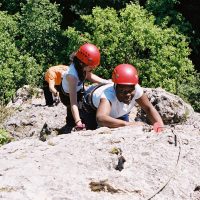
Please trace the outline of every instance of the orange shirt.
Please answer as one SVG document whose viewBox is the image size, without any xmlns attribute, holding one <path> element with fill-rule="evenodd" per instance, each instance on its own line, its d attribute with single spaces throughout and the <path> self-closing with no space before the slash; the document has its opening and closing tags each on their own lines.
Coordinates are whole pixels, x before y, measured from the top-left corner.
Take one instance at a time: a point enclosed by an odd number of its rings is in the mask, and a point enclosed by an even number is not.
<svg viewBox="0 0 200 200">
<path fill-rule="evenodd" d="M 45 79 L 48 83 L 52 82 L 56 85 L 60 85 L 62 80 L 62 74 L 67 70 L 68 66 L 62 65 L 56 65 L 58 66 L 53 66 L 49 68 L 45 74 Z"/>
</svg>

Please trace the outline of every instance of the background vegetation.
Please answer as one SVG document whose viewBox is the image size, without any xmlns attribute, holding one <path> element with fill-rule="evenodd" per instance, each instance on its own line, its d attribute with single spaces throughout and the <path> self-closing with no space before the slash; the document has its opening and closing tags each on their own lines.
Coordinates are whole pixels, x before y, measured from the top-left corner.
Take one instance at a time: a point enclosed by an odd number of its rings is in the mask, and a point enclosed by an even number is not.
<svg viewBox="0 0 200 200">
<path fill-rule="evenodd" d="M 9 134 L 5 129 L 0 129 L 0 147 L 5 144 L 11 142 L 12 139 Z"/>
<path fill-rule="evenodd" d="M 200 83 L 198 71 L 198 67 L 192 59 L 191 54 L 199 56 L 198 50 L 200 42 L 198 31 L 193 26 L 179 11 L 180 0 L 157 0 L 123 1 L 113 0 L 107 1 L 77 0 L 73 1 L 33 0 L 1 0 L 0 13 L 0 101 L 6 104 L 12 97 L 17 89 L 26 84 L 37 86 L 41 86 L 45 70 L 52 65 L 69 63 L 69 55 L 85 42 L 90 42 L 95 44 L 100 48 L 101 54 L 101 66 L 97 68 L 96 73 L 101 76 L 110 79 L 112 68 L 121 63 L 130 63 L 137 67 L 140 73 L 140 82 L 143 87 L 161 87 L 172 93 L 177 94 L 192 104 L 196 111 L 200 111 L 200 93 L 199 89 Z"/>
</svg>

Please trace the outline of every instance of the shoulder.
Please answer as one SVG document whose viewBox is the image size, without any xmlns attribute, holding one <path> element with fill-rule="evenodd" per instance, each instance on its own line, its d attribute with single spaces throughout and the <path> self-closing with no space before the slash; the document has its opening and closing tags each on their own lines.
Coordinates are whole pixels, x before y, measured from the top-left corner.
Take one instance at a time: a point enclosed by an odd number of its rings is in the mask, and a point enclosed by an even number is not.
<svg viewBox="0 0 200 200">
<path fill-rule="evenodd" d="M 101 96 L 101 98 L 105 98 L 111 101 L 116 97 L 116 95 L 115 90 L 113 86 L 115 84 L 112 83 L 110 84 L 106 84 L 106 87 L 105 87 Z"/>
<path fill-rule="evenodd" d="M 101 98 L 99 104 L 99 106 L 104 107 L 102 108 L 108 111 L 111 107 L 112 104 L 111 101 L 105 98 Z M 100 111 L 101 113 L 101 110 Z"/>
<path fill-rule="evenodd" d="M 106 84 L 105 87 L 104 92 L 110 94 L 110 93 L 115 94 L 114 84 L 112 83 L 108 84 Z"/>
<path fill-rule="evenodd" d="M 56 66 L 60 69 L 58 70 L 66 71 L 69 67 L 70 66 L 64 65 L 58 65 Z"/>
<path fill-rule="evenodd" d="M 134 98 L 137 99 L 138 99 L 142 96 L 144 92 L 142 87 L 138 84 L 136 84 L 135 87 L 135 94 Z"/>
<path fill-rule="evenodd" d="M 71 63 L 69 67 L 69 71 L 76 71 L 74 63 Z"/>
<path fill-rule="evenodd" d="M 55 66 L 51 66 L 53 67 L 48 68 L 46 72 L 47 73 L 51 73 L 55 71 Z"/>
<path fill-rule="evenodd" d="M 55 79 L 56 78 L 56 74 L 54 68 L 55 67 L 50 67 L 45 73 L 45 78 L 47 81 L 51 79 Z"/>
<path fill-rule="evenodd" d="M 67 77 L 72 77 L 70 78 L 74 79 L 72 78 L 77 79 L 77 72 L 75 68 L 73 62 L 67 69 L 65 73 L 66 78 Z"/>
<path fill-rule="evenodd" d="M 74 83 L 78 81 L 76 77 L 75 76 L 71 74 L 68 74 L 66 75 L 66 79 L 69 83 L 73 82 Z"/>
<path fill-rule="evenodd" d="M 78 77 L 78 73 L 75 67 L 74 63 L 72 63 L 69 67 L 68 74 L 75 75 L 73 76 Z"/>
<path fill-rule="evenodd" d="M 47 70 L 53 72 L 60 70 L 58 69 L 60 69 L 60 65 L 55 65 L 57 66 L 52 66 Z"/>
</svg>

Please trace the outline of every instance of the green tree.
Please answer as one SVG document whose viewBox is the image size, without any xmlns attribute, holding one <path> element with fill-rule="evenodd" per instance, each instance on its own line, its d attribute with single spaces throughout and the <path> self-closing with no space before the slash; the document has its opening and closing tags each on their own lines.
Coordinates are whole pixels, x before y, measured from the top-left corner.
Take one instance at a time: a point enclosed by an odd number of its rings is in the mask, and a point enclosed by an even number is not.
<svg viewBox="0 0 200 200">
<path fill-rule="evenodd" d="M 188 102 L 192 105 L 195 110 L 195 111 L 200 112 L 200 80 L 200 74 L 198 73 L 196 74 L 194 74 L 194 78 L 193 79 L 189 81 L 185 80 L 184 79 L 182 83 L 179 87 L 179 95 Z"/>
<path fill-rule="evenodd" d="M 15 38 L 18 34 L 18 29 L 16 21 L 16 17 L 8 14 L 8 13 L 4 11 L 0 11 L 0 31 L 1 33 L 5 33 L 9 34 L 10 37 L 13 38 L 13 43 L 15 40 Z"/>
<path fill-rule="evenodd" d="M 104 2 L 106 1 L 98 0 L 80 0 L 82 1 L 78 0 L 74 1 L 74 0 L 70 3 L 70 10 L 71 10 L 78 15 L 89 14 L 91 14 L 93 8 L 96 7 L 106 8 L 108 7 L 115 8 L 113 9 L 118 10 L 125 7 L 126 5 L 126 3 L 135 2 L 139 3 L 138 2 L 140 1 L 136 0 L 131 1 L 129 0 L 111 0 Z"/>
<path fill-rule="evenodd" d="M 11 99 L 17 89 L 25 84 L 37 83 L 38 79 L 38 75 L 41 71 L 40 66 L 36 64 L 35 59 L 31 57 L 27 54 L 21 55 L 15 45 L 15 37 L 17 32 L 16 30 L 17 24 L 10 15 L 0 11 L 0 19 L 4 19 L 0 21 L 0 101 L 6 103 Z"/>
<path fill-rule="evenodd" d="M 56 4 L 52 4 L 47 0 L 28 0 L 26 4 L 23 4 L 20 15 L 19 23 L 19 27 L 21 39 L 18 43 L 18 47 L 22 53 L 27 52 L 36 59 L 38 63 L 42 64 L 45 66 L 57 62 L 58 56 L 61 46 L 59 41 L 59 37 L 61 37 L 60 23 L 61 19 L 61 15 L 58 11 L 58 7 Z"/>
<path fill-rule="evenodd" d="M 0 49 L 0 101 L 7 103 L 11 98 L 14 94 L 17 89 L 26 84 L 34 84 L 34 85 L 38 84 L 39 78 L 39 74 L 41 74 L 41 70 L 39 66 L 38 66 L 33 58 L 27 55 L 22 56 L 11 39 L 10 39 L 8 34 L 0 32 L 0 42 L 1 40 Z"/>
<path fill-rule="evenodd" d="M 25 0 L 1 0 L 0 10 L 5 11 L 6 11 L 10 14 L 15 14 L 20 11 L 21 7 L 20 6 L 21 3 L 25 3 L 27 1 Z"/>
<path fill-rule="evenodd" d="M 192 28 L 189 22 L 186 21 L 182 15 L 182 14 L 177 11 L 176 8 L 177 5 L 180 4 L 180 0 L 162 0 L 158 1 L 154 0 L 147 0 L 146 5 L 145 3 L 145 8 L 155 16 L 155 23 L 158 24 L 163 27 L 167 28 L 168 27 L 173 27 L 173 28 L 178 30 L 182 33 L 186 34 L 190 32 L 191 33 Z"/>
<path fill-rule="evenodd" d="M 194 66 L 189 58 L 190 52 L 189 45 L 186 37 L 174 28 L 161 27 L 155 24 L 155 17 L 147 11 L 138 5 L 131 4 L 128 5 L 118 13 L 117 11 L 111 8 L 102 9 L 98 7 L 94 8 L 91 15 L 82 15 L 81 17 L 82 21 L 76 23 L 74 28 L 69 27 L 65 32 L 65 36 L 69 38 L 68 47 L 68 54 L 72 51 L 78 48 L 79 45 L 85 42 L 90 42 L 95 44 L 100 48 L 101 54 L 101 66 L 97 68 L 96 73 L 110 79 L 113 67 L 121 63 L 130 63 L 138 68 L 140 77 L 140 83 L 145 87 L 161 87 L 173 93 L 177 94 L 179 93 L 179 89 L 184 80 L 190 83 L 194 80 L 195 76 Z"/>
<path fill-rule="evenodd" d="M 190 22 L 185 19 L 182 14 L 178 11 L 178 8 L 179 4 L 184 3 L 179 0 L 158 0 L 160 1 L 154 0 L 147 0 L 145 7 L 148 11 L 153 13 L 156 18 L 156 24 L 157 24 L 162 27 L 168 28 L 172 27 L 174 29 L 178 32 L 184 35 L 189 43 L 190 46 L 192 50 L 191 54 L 190 58 L 191 57 L 195 64 L 196 69 L 198 69 L 199 64 L 198 59 L 199 61 L 199 56 L 200 50 L 199 52 L 200 46 L 200 33 L 198 28 L 194 29 L 194 23 L 193 26 L 191 25 L 192 19 L 191 17 Z M 195 9 L 194 12 L 198 11 L 198 9 Z M 193 7 L 195 4 L 195 2 L 193 2 Z M 198 19 L 194 20 L 197 22 Z"/>
</svg>

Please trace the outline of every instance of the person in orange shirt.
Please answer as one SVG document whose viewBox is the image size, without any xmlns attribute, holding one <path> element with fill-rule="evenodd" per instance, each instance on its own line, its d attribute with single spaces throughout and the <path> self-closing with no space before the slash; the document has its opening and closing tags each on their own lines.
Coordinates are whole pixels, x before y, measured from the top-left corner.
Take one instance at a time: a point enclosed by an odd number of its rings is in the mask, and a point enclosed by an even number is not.
<svg viewBox="0 0 200 200">
<path fill-rule="evenodd" d="M 62 77 L 65 71 L 67 70 L 68 66 L 64 65 L 56 65 L 58 66 L 53 66 L 48 69 L 45 74 L 43 87 L 46 104 L 47 105 L 52 107 L 55 102 L 55 104 L 59 102 L 60 85 L 62 80 Z"/>
</svg>

